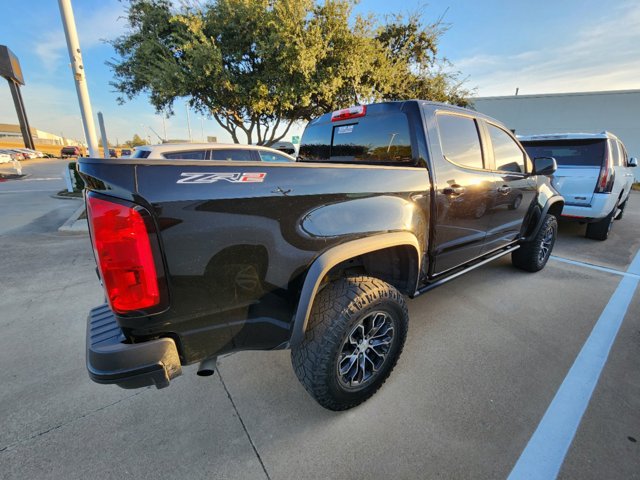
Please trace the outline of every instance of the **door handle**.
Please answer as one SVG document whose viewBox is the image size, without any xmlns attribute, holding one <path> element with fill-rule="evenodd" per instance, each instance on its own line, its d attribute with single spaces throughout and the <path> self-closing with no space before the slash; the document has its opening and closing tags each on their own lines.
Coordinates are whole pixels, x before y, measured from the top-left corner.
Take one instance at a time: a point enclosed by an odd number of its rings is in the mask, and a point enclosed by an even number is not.
<svg viewBox="0 0 640 480">
<path fill-rule="evenodd" d="M 502 194 L 508 194 L 511 190 L 510 186 L 504 185 L 497 189 L 498 192 Z"/>
<path fill-rule="evenodd" d="M 443 194 L 451 196 L 458 196 L 464 193 L 465 192 L 465 188 L 459 185 L 454 184 L 450 186 L 443 189 Z"/>
</svg>

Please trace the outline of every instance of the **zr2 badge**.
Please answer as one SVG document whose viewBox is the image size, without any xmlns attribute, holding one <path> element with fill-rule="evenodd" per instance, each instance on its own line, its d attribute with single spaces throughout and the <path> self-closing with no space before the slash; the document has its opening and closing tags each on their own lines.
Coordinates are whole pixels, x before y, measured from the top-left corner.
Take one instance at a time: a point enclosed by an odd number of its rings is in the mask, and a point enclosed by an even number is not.
<svg viewBox="0 0 640 480">
<path fill-rule="evenodd" d="M 180 174 L 182 178 L 175 183 L 182 184 L 208 184 L 220 181 L 226 181 L 232 183 L 256 183 L 263 182 L 267 173 L 257 172 L 240 173 L 222 172 L 217 173 L 213 172 L 205 173 L 201 172 L 195 173 L 189 173 L 185 172 Z"/>
</svg>

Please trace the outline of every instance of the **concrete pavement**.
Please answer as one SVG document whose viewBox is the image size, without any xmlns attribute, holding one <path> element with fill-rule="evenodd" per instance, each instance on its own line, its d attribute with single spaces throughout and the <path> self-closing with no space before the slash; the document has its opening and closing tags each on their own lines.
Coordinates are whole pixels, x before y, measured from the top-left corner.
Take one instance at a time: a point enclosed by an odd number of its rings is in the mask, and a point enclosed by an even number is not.
<svg viewBox="0 0 640 480">
<path fill-rule="evenodd" d="M 205 379 L 196 377 L 193 365 L 167 389 L 123 390 L 91 383 L 84 367 L 85 317 L 90 308 L 103 300 L 87 235 L 63 235 L 56 230 L 77 207 L 77 201 L 52 199 L 49 195 L 63 188 L 62 179 L 0 183 L 0 365 L 0 475 L 4 478 L 181 478 L 270 479 L 391 477 L 396 478 L 505 478 L 511 471 L 620 280 L 619 275 L 551 259 L 544 271 L 532 275 L 512 268 L 508 258 L 487 265 L 409 303 L 411 320 L 407 345 L 396 369 L 380 392 L 362 406 L 344 413 L 328 412 L 314 403 L 294 377 L 288 352 L 242 352 L 219 360 L 219 374 Z M 640 478 L 640 292 L 636 291 L 607 363 L 560 472 L 560 478 Z M 595 242 L 581 237 L 583 227 L 562 223 L 554 255 L 624 270 L 640 247 L 640 195 L 635 194 L 622 220 L 616 223 L 609 241 Z M 46 164 L 40 168 L 34 164 L 31 177 L 51 178 L 58 165 Z M 38 192 L 26 192 L 36 184 Z"/>
</svg>

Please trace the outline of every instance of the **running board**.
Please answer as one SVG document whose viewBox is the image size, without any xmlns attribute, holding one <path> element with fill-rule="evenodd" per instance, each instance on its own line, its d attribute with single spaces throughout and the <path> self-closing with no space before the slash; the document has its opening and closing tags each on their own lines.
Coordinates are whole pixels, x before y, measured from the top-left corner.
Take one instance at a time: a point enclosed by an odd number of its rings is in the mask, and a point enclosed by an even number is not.
<svg viewBox="0 0 640 480">
<path fill-rule="evenodd" d="M 433 289 L 470 271 L 475 269 L 512 252 L 520 248 L 520 245 L 515 245 L 497 253 L 475 264 L 447 277 L 429 284 L 417 290 L 414 296 L 414 298 Z"/>
</svg>

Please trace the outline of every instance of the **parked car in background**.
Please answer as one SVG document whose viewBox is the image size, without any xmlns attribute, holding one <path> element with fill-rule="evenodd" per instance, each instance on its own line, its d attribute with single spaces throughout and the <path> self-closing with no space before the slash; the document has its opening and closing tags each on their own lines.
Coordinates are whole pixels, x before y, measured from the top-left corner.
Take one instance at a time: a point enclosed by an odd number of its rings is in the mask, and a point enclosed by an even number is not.
<svg viewBox="0 0 640 480">
<path fill-rule="evenodd" d="M 15 153 L 7 152 L 9 151 L 0 150 L 0 163 L 9 163 L 18 160 L 17 156 Z"/>
<path fill-rule="evenodd" d="M 117 151 L 114 149 L 110 148 L 109 151 L 109 157 L 112 158 L 118 158 Z"/>
<path fill-rule="evenodd" d="M 131 158 L 167 159 L 172 160 L 182 159 L 187 160 L 210 160 L 233 161 L 255 161 L 278 162 L 295 162 L 295 158 L 275 149 L 261 146 L 251 145 L 212 143 L 199 144 L 185 143 L 146 145 L 137 148 Z"/>
<path fill-rule="evenodd" d="M 276 143 L 272 145 L 272 148 L 286 153 L 290 155 L 295 155 L 296 150 L 294 144 L 291 142 L 276 142 Z"/>
<path fill-rule="evenodd" d="M 14 149 L 2 149 L 0 152 L 6 153 L 14 156 L 16 160 L 21 161 L 25 160 L 29 158 L 25 153 Z"/>
<path fill-rule="evenodd" d="M 80 157 L 82 153 L 81 154 L 81 149 L 77 146 L 66 146 L 61 149 L 61 156 L 62 158 L 73 157 Z"/>
<path fill-rule="evenodd" d="M 121 157 L 124 158 L 130 157 L 132 153 L 132 151 L 131 149 L 123 148 L 125 149 L 121 149 Z"/>
<path fill-rule="evenodd" d="M 45 155 L 35 150 L 24 148 L 16 148 L 15 151 L 18 151 L 23 153 L 28 156 L 27 157 L 31 159 L 36 158 L 41 158 Z"/>
<path fill-rule="evenodd" d="M 599 240 L 606 240 L 611 230 L 614 219 L 622 218 L 634 179 L 632 168 L 637 166 L 637 159 L 629 158 L 624 144 L 613 134 L 607 131 L 598 134 L 580 133 L 554 134 L 519 136 L 520 140 L 530 157 L 555 157 L 558 167 L 553 179 L 554 186 L 562 194 L 566 201 L 561 217 L 587 223 L 586 237 Z"/>
</svg>

